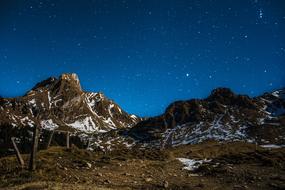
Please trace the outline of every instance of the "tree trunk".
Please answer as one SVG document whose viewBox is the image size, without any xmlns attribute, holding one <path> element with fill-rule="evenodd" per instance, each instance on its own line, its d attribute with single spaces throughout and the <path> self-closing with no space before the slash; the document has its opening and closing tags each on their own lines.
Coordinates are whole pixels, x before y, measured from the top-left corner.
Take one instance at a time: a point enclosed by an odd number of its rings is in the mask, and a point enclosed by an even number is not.
<svg viewBox="0 0 285 190">
<path fill-rule="evenodd" d="M 24 169 L 24 162 L 19 151 L 17 146 L 15 142 L 15 137 L 12 137 L 11 139 L 14 149 L 16 153 L 17 159 L 22 169 L 23 167 Z"/>
<path fill-rule="evenodd" d="M 55 130 L 51 131 L 50 132 L 46 146 L 46 148 L 47 150 L 50 145 L 54 134 L 54 131 Z"/>
<path fill-rule="evenodd" d="M 30 171 L 34 171 L 36 168 L 36 155 L 38 147 L 39 132 L 39 128 L 36 126 L 34 126 L 33 140 L 32 144 L 32 148 L 30 156 L 29 169 Z"/>
<path fill-rule="evenodd" d="M 70 146 L 70 135 L 68 131 L 66 134 L 66 146 L 69 150 Z"/>
</svg>

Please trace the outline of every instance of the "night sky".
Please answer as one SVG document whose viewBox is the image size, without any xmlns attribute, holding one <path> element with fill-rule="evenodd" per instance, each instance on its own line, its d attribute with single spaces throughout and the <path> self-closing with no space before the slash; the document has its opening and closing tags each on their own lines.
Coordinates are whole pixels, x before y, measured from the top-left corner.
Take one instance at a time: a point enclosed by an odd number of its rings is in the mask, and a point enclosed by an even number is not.
<svg viewBox="0 0 285 190">
<path fill-rule="evenodd" d="M 60 0 L 56 1 L 24 0 L 0 0 L 0 95 L 6 97 L 21 96 L 38 82 L 51 76 L 58 76 L 62 73 L 73 72 L 78 74 L 83 88 L 88 91 L 101 91 L 127 111 L 142 116 L 150 116 L 162 113 L 168 104 L 175 100 L 206 97 L 213 88 L 220 87 L 229 87 L 236 92 L 255 96 L 271 90 L 285 87 L 285 1 L 281 0 L 213 0 L 209 1 L 187 0 L 79 0 Z"/>
</svg>

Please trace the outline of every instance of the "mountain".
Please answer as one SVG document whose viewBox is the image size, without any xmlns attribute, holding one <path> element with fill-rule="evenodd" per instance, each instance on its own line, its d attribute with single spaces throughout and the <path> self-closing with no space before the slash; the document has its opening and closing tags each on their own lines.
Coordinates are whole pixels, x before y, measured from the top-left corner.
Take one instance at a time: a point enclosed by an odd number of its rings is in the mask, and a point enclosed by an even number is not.
<svg viewBox="0 0 285 190">
<path fill-rule="evenodd" d="M 39 83 L 22 97 L 12 98 L 0 98 L 0 149 L 11 147 L 10 136 L 16 136 L 21 144 L 29 144 L 31 140 L 31 127 L 40 126 L 43 132 L 55 129 L 59 131 L 70 131 L 74 137 L 79 137 L 73 141 L 78 146 L 83 146 L 93 149 L 111 150 L 123 147 L 150 147 L 163 148 L 189 144 L 197 144 L 206 141 L 243 141 L 265 145 L 285 145 L 285 88 L 253 98 L 246 95 L 239 95 L 226 88 L 216 88 L 206 99 L 193 99 L 185 101 L 177 101 L 169 105 L 163 114 L 155 117 L 145 118 L 140 118 L 134 115 L 130 115 L 124 111 L 114 102 L 106 97 L 101 93 L 83 92 L 77 74 L 63 74 L 59 78 L 51 77 Z M 64 144 L 64 138 L 55 135 L 56 144 Z M 46 136 L 42 136 L 42 141 L 46 141 Z M 21 149 L 27 149 L 28 145 Z"/>
<path fill-rule="evenodd" d="M 238 95 L 226 88 L 214 89 L 207 99 L 194 99 L 186 101 L 178 101 L 170 104 L 162 115 L 155 117 L 141 119 L 123 112 L 113 101 L 109 100 L 101 93 L 89 93 L 82 91 L 77 75 L 64 74 L 59 78 L 50 78 L 38 84 L 23 97 L 7 99 L 0 98 L 0 122 L 0 188 L 9 189 L 63 189 L 88 189 L 92 188 L 135 189 L 220 189 L 224 188 L 231 189 L 284 189 L 285 164 L 284 160 L 285 152 L 284 144 L 285 138 L 285 90 L 282 89 L 253 98 L 243 95 Z M 20 167 L 11 144 L 11 137 L 16 137 L 16 142 L 26 165 L 29 163 L 31 144 L 31 131 L 34 124 L 42 127 L 39 143 L 40 150 L 37 154 L 36 169 L 33 173 Z M 54 133 L 51 146 L 47 148 L 42 146 L 48 139 L 45 134 L 52 134 L 50 130 L 55 129 L 73 131 L 70 137 L 71 147 L 66 149 L 66 133 Z M 89 118 L 93 122 L 81 122 Z"/>
<path fill-rule="evenodd" d="M 96 133 L 106 132 L 114 129 L 131 127 L 137 123 L 141 119 L 134 115 L 130 115 L 124 111 L 113 101 L 109 99 L 101 92 L 95 93 L 83 91 L 81 87 L 77 74 L 62 74 L 59 78 L 51 77 L 39 83 L 22 97 L 12 98 L 0 98 L 0 125 L 8 125 L 19 128 L 27 126 L 32 127 L 36 125 L 44 129 L 50 129 L 67 130 L 73 132 Z"/>
<path fill-rule="evenodd" d="M 164 114 L 156 117 L 149 118 L 140 122 L 135 126 L 129 130 L 128 134 L 138 142 L 148 143 L 162 148 L 166 146 L 176 146 L 186 144 L 196 144 L 207 140 L 228 141 L 242 141 L 255 142 L 261 144 L 285 144 L 285 89 L 281 89 L 270 93 L 266 93 L 261 96 L 251 98 L 245 95 L 237 95 L 227 88 L 218 88 L 213 90 L 209 97 L 205 99 L 194 99 L 186 101 L 178 101 L 169 105 Z"/>
</svg>

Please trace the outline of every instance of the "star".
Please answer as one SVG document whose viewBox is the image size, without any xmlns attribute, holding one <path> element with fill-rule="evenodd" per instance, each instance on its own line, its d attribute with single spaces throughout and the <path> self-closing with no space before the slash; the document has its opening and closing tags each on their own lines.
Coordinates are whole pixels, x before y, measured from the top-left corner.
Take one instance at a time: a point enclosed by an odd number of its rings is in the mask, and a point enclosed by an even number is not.
<svg viewBox="0 0 285 190">
<path fill-rule="evenodd" d="M 263 13 L 262 9 L 259 9 L 259 19 L 262 19 L 263 17 Z"/>
<path fill-rule="evenodd" d="M 188 73 L 186 73 L 186 77 L 189 77 L 191 75 Z"/>
</svg>

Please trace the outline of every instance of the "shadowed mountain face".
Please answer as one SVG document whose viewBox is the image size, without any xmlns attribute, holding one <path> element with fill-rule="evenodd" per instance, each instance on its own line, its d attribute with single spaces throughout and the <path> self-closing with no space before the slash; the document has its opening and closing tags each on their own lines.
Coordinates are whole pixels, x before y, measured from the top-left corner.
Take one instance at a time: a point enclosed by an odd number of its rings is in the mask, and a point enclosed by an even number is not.
<svg viewBox="0 0 285 190">
<path fill-rule="evenodd" d="M 209 97 L 205 99 L 194 99 L 187 101 L 178 101 L 171 104 L 166 110 L 164 114 L 156 117 L 150 118 L 139 123 L 129 131 L 130 136 L 139 141 L 144 142 L 149 142 L 160 147 L 169 146 L 175 146 L 183 144 L 193 144 L 208 140 L 228 141 L 245 140 L 251 142 L 257 142 L 263 144 L 285 144 L 285 89 L 279 90 L 272 93 L 266 93 L 263 95 L 255 98 L 251 98 L 247 96 L 234 94 L 230 89 L 224 88 L 219 88 L 212 91 Z"/>
<path fill-rule="evenodd" d="M 101 93 L 84 92 L 81 87 L 77 74 L 64 74 L 57 78 L 52 77 L 39 83 L 23 97 L 13 98 L 0 98 L 0 125 L 10 125 L 15 127 L 32 126 L 36 125 L 46 129 L 55 129 L 68 130 L 74 132 L 97 133 L 106 132 L 112 129 L 123 128 L 129 128 L 136 124 L 141 119 L 133 115 L 129 115 L 124 111 L 114 102 L 106 97 Z"/>
</svg>

